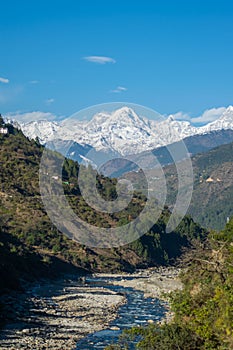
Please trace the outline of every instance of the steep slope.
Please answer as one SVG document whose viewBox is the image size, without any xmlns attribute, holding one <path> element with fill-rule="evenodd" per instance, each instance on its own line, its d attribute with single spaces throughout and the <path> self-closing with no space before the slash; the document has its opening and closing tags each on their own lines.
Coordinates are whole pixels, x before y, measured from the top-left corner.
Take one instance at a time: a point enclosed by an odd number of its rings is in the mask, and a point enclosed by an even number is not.
<svg viewBox="0 0 233 350">
<path fill-rule="evenodd" d="M 195 177 L 194 190 L 189 212 L 198 222 L 206 227 L 210 227 L 216 229 L 221 229 L 225 226 L 227 219 L 233 215 L 233 155 L 233 143 L 218 147 L 205 154 L 193 157 L 193 164 Z"/>
</svg>

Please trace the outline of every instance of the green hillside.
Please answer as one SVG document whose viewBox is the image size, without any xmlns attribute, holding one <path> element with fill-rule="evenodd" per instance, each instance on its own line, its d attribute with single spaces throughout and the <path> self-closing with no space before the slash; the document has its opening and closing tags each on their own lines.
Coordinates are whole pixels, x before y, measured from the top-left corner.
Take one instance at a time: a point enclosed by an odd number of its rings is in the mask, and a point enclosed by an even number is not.
<svg viewBox="0 0 233 350">
<path fill-rule="evenodd" d="M 209 236 L 202 248 L 197 249 L 192 256 L 187 256 L 184 261 L 184 265 L 187 269 L 183 274 L 182 279 L 184 286 L 183 290 L 173 293 L 170 299 L 172 308 L 174 315 L 172 322 L 161 326 L 153 324 L 147 327 L 136 327 L 127 331 L 117 345 L 111 345 L 105 349 L 118 350 L 132 349 L 129 346 L 132 339 L 138 341 L 136 348 L 140 350 L 171 350 L 175 349 L 190 350 L 226 350 L 233 349 L 233 265 L 233 218 L 219 234 L 213 233 Z"/>
</svg>

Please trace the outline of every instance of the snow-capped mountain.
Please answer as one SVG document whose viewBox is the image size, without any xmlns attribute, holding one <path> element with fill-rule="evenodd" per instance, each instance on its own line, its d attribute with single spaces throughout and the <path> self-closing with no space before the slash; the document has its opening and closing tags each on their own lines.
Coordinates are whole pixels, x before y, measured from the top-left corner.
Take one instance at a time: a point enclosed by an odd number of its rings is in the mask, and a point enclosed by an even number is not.
<svg viewBox="0 0 233 350">
<path fill-rule="evenodd" d="M 122 154 L 138 153 L 142 150 L 148 149 L 152 147 L 152 139 L 156 137 L 154 136 L 149 121 L 140 117 L 130 108 L 125 107 L 115 111 L 112 113 L 98 113 L 87 123 L 83 123 L 80 129 L 80 125 L 76 126 L 73 135 L 73 140 L 81 144 L 89 144 L 97 150 L 103 150 L 115 152 Z M 63 132 L 66 133 L 65 137 L 69 138 L 70 136 L 67 130 L 73 130 L 73 119 L 67 119 L 62 124 Z"/>
<path fill-rule="evenodd" d="M 196 127 L 187 121 L 179 121 L 174 119 L 172 115 L 165 120 L 157 120 L 159 121 L 150 120 L 136 114 L 134 110 L 128 107 L 123 107 L 112 112 L 113 113 L 103 112 L 94 115 L 90 121 L 78 121 L 73 118 L 69 118 L 59 122 L 53 122 L 44 120 L 25 123 L 21 123 L 20 127 L 25 135 L 30 138 L 34 138 L 38 137 L 41 142 L 44 143 L 58 139 L 66 141 L 71 140 L 81 145 L 91 145 L 96 151 L 101 151 L 117 153 L 123 155 L 135 154 L 170 144 L 190 136 L 206 134 L 212 131 L 233 129 L 233 107 L 229 106 L 225 111 L 216 121 L 200 127 Z"/>
<path fill-rule="evenodd" d="M 227 129 L 233 130 L 233 106 L 229 106 L 218 119 L 200 128 L 199 129 L 199 134 L 206 133 L 208 133 L 212 131 L 225 130 L 229 130 Z"/>
<path fill-rule="evenodd" d="M 27 123 L 22 123 L 21 122 L 20 127 L 23 133 L 28 137 L 34 140 L 37 136 L 43 145 L 49 141 L 50 141 L 54 140 L 58 138 L 57 136 L 61 131 L 61 127 L 58 123 L 45 120 L 40 120 L 42 121 L 35 121 Z"/>
</svg>

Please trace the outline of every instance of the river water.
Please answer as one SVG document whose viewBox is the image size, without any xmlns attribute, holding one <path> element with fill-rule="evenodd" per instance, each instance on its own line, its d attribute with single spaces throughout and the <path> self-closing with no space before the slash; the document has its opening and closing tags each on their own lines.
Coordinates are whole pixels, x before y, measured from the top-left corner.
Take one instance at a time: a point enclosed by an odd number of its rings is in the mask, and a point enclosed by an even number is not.
<svg viewBox="0 0 233 350">
<path fill-rule="evenodd" d="M 76 350 L 93 350 L 104 349 L 108 344 L 117 343 L 119 335 L 121 334 L 124 329 L 127 329 L 133 326 L 144 326 L 148 324 L 148 320 L 158 321 L 164 318 L 166 310 L 166 304 L 158 299 L 152 298 L 144 298 L 143 292 L 130 288 L 124 288 L 126 287 L 112 285 L 111 282 L 118 278 L 87 278 L 87 283 L 94 286 L 106 287 L 116 292 L 124 293 L 128 302 L 118 309 L 118 317 L 110 324 L 108 329 L 94 333 L 80 340 L 77 344 Z M 112 330 L 115 326 L 118 330 Z M 132 344 L 132 350 L 134 347 L 132 342 Z"/>
</svg>

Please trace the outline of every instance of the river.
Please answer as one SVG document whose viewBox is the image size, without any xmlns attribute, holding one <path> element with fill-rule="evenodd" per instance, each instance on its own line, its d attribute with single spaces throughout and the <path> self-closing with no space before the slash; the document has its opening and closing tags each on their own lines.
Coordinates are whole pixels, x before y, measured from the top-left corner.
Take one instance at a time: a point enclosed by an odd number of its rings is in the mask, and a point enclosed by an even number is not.
<svg viewBox="0 0 233 350">
<path fill-rule="evenodd" d="M 46 349 L 55 350 L 59 349 L 68 350 L 94 350 L 103 349 L 108 345 L 118 342 L 118 338 L 124 329 L 128 329 L 134 326 L 146 325 L 164 319 L 168 304 L 158 299 L 162 293 L 168 293 L 173 290 L 182 288 L 181 281 L 177 277 L 180 271 L 175 268 L 155 268 L 136 272 L 132 274 L 97 274 L 80 279 L 80 276 L 66 276 L 62 279 L 50 281 L 42 281 L 28 287 L 25 292 L 6 295 L 2 301 L 11 316 L 11 321 L 5 326 L 0 335 L 0 348 L 3 350 L 24 348 L 30 350 L 41 350 Z"/>
<path fill-rule="evenodd" d="M 89 350 L 104 349 L 108 344 L 117 343 L 119 335 L 121 334 L 124 329 L 127 329 L 133 326 L 144 326 L 148 324 L 148 322 L 154 322 L 159 321 L 164 317 L 167 310 L 165 302 L 163 302 L 156 298 L 145 298 L 144 293 L 135 289 L 128 287 L 124 287 L 111 284 L 111 283 L 118 278 L 88 278 L 86 282 L 90 285 L 101 287 L 103 286 L 116 292 L 126 295 L 127 303 L 121 306 L 118 311 L 118 316 L 115 320 L 111 322 L 108 329 L 96 332 L 80 340 L 77 344 L 76 350 Z M 128 279 L 132 279 L 129 276 Z"/>
</svg>

